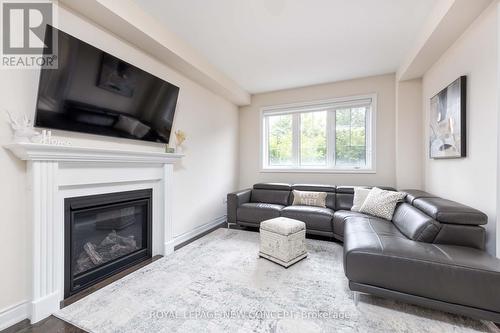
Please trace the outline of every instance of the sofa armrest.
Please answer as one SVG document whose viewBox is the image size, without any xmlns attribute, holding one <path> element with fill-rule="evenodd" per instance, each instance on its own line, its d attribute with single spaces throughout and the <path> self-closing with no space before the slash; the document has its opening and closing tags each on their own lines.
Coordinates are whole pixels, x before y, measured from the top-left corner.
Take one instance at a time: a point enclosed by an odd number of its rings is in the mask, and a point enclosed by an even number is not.
<svg viewBox="0 0 500 333">
<path fill-rule="evenodd" d="M 230 193 L 227 196 L 227 219 L 228 223 L 236 223 L 237 219 L 237 211 L 238 207 L 244 203 L 250 202 L 250 200 L 252 189 L 246 189 Z"/>
</svg>

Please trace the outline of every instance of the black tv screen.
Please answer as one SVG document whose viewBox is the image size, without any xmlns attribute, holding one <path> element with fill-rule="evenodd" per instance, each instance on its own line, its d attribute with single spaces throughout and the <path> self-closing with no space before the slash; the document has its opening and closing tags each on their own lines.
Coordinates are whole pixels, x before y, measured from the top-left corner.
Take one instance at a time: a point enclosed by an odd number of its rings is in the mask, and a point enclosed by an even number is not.
<svg viewBox="0 0 500 333">
<path fill-rule="evenodd" d="M 52 33 L 51 29 L 56 29 L 58 38 L 58 69 L 42 69 L 39 84 L 35 118 L 35 126 L 45 128 L 79 132 L 164 143 L 168 143 L 172 126 L 179 91 L 178 87 L 138 68 L 55 28 L 47 26 L 46 36 Z"/>
</svg>

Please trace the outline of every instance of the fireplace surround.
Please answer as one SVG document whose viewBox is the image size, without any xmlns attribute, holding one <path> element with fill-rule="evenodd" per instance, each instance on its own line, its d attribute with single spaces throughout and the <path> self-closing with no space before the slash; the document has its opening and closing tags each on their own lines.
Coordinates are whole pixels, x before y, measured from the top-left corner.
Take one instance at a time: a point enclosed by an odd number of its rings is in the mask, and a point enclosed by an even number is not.
<svg viewBox="0 0 500 333">
<path fill-rule="evenodd" d="M 14 143 L 3 146 L 18 158 L 27 162 L 27 195 L 26 207 L 31 221 L 32 235 L 32 263 L 30 313 L 31 322 L 36 323 L 59 310 L 61 302 L 65 297 L 65 199 L 72 198 L 152 189 L 151 207 L 151 255 L 167 255 L 173 252 L 175 242 L 172 229 L 173 166 L 184 155 L 159 152 L 48 145 L 28 143 Z"/>
</svg>

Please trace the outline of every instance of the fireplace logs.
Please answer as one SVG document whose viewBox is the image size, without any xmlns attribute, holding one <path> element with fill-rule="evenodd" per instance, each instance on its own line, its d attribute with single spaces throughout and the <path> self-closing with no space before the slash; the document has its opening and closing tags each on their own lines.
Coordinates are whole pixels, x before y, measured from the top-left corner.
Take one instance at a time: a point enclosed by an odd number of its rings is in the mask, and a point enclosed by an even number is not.
<svg viewBox="0 0 500 333">
<path fill-rule="evenodd" d="M 134 236 L 132 235 L 126 237 L 118 235 L 114 230 L 101 241 L 99 245 L 96 245 L 90 242 L 85 243 L 77 260 L 75 273 L 77 274 L 90 269 L 106 262 L 113 260 L 130 253 L 138 249 Z"/>
</svg>

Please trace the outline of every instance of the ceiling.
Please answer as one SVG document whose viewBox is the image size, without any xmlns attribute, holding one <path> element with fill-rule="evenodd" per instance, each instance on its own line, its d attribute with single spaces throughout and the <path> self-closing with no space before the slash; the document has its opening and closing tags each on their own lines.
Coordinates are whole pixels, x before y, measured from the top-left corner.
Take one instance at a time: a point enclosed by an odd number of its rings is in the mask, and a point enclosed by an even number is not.
<svg viewBox="0 0 500 333">
<path fill-rule="evenodd" d="M 176 34 L 214 65 L 251 94 L 395 72 L 408 53 L 432 9 L 439 0 L 133 0 L 145 11 L 159 20 L 168 29 Z"/>
</svg>

